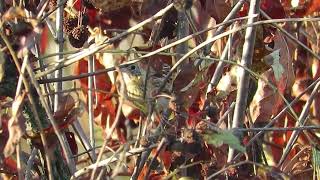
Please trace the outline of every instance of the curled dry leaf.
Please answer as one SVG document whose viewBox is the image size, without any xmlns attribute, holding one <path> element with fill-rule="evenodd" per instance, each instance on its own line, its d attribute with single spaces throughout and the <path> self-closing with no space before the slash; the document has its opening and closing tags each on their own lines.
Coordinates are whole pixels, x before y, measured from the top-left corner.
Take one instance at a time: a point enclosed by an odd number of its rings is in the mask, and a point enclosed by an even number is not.
<svg viewBox="0 0 320 180">
<path fill-rule="evenodd" d="M 12 115 L 8 123 L 9 136 L 8 140 L 4 149 L 4 156 L 7 157 L 11 155 L 15 151 L 15 147 L 20 140 L 24 133 L 26 128 L 24 123 L 24 119 L 21 114 L 21 106 L 24 99 L 26 93 L 23 93 L 16 98 L 12 105 Z"/>
<path fill-rule="evenodd" d="M 274 91 L 266 82 L 259 78 L 258 84 L 258 88 L 256 93 L 251 104 L 250 111 L 253 121 L 254 122 L 265 122 L 269 120 L 271 116 L 277 112 L 283 101 L 278 93 L 285 94 L 285 92 L 289 91 L 293 84 L 294 78 L 295 76 L 293 71 L 292 62 L 292 56 L 291 58 L 292 51 L 290 48 L 283 35 L 278 32 L 276 32 L 274 39 L 274 46 L 273 50 L 278 50 L 279 48 L 280 57 L 278 65 L 281 65 L 283 69 L 281 75 L 279 73 L 276 75 L 280 75 L 277 82 L 274 71 L 270 68 L 261 75 L 264 80 L 267 80 L 277 88 L 278 92 Z"/>
</svg>

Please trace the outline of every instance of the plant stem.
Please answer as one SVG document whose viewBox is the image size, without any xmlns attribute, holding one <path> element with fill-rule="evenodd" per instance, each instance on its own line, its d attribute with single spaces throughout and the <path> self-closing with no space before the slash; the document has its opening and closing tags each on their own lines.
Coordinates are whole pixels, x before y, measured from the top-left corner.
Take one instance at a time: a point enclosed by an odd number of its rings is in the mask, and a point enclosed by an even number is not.
<svg viewBox="0 0 320 180">
<path fill-rule="evenodd" d="M 31 93 L 29 93 L 27 92 L 31 92 L 31 88 L 29 83 L 26 78 L 24 74 L 25 68 L 21 68 L 19 64 L 19 61 L 17 55 L 16 55 L 14 50 L 8 39 L 2 31 L 0 31 L 0 35 L 6 45 L 7 46 L 10 53 L 18 71 L 23 83 L 27 93 L 31 108 L 31 110 L 34 116 L 36 125 L 38 126 L 41 140 L 45 151 L 48 152 L 48 144 L 45 135 L 43 131 L 43 126 L 41 122 L 39 114 L 38 114 L 35 100 Z M 51 162 L 50 158 L 48 154 L 45 154 L 45 159 L 47 163 L 48 173 L 49 180 L 53 180 L 52 170 L 52 166 L 50 162 Z M 28 57 L 27 56 L 24 60 L 23 65 L 27 63 L 28 59 Z"/>
<path fill-rule="evenodd" d="M 245 116 L 245 112 L 247 104 L 247 100 L 249 87 L 250 77 L 249 73 L 242 68 L 238 70 L 238 72 L 240 80 L 238 84 L 238 88 L 234 113 L 232 124 L 232 128 L 236 128 L 240 126 L 239 125 L 243 123 Z M 243 51 L 242 58 L 240 64 L 244 66 L 245 67 L 250 67 L 252 63 L 253 54 L 256 35 L 256 28 L 255 26 L 251 26 L 246 29 L 244 46 L 243 47 Z M 254 15 L 258 13 L 259 13 L 260 5 L 260 0 L 251 0 L 250 3 L 249 13 L 247 14 L 252 18 L 249 18 L 247 24 L 251 24 L 255 22 L 258 18 L 251 17 Z M 234 156 L 235 150 L 231 148 L 229 148 L 228 159 L 228 163 L 232 160 Z"/>
<path fill-rule="evenodd" d="M 310 108 L 314 99 L 318 93 L 318 91 L 320 88 L 320 82 L 318 82 L 314 88 L 309 98 L 304 106 L 297 122 L 296 123 L 296 127 L 299 127 L 304 126 L 305 122 L 306 123 Z M 286 147 L 284 150 L 280 160 L 278 164 L 277 163 L 277 167 L 280 167 L 284 162 L 284 161 L 288 155 L 297 139 L 301 131 L 302 130 L 294 130 L 294 131 L 291 136 L 287 143 Z"/>
<path fill-rule="evenodd" d="M 92 92 L 93 86 L 94 76 L 89 76 L 88 81 L 88 111 L 89 119 L 88 125 L 89 123 L 90 141 L 91 147 L 95 148 L 94 125 L 94 112 L 93 105 L 94 97 L 93 90 Z M 88 65 L 88 73 L 90 73 L 94 72 L 94 58 L 91 54 L 91 56 L 89 56 Z M 94 161 L 96 160 L 96 157 L 92 157 Z"/>
</svg>

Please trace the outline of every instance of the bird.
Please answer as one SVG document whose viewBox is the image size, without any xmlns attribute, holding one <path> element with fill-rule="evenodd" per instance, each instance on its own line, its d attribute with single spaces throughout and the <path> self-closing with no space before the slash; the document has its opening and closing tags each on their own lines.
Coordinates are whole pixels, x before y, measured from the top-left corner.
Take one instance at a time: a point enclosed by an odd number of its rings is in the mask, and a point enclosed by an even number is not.
<svg viewBox="0 0 320 180">
<path fill-rule="evenodd" d="M 148 101 L 151 100 L 150 102 L 155 99 L 155 108 L 156 113 L 161 113 L 164 109 L 168 108 L 169 103 L 170 99 L 166 97 L 159 97 L 155 98 L 162 83 L 163 83 L 165 75 L 167 74 L 171 67 L 165 63 L 161 64 L 161 71 L 156 71 L 151 65 L 149 68 L 149 74 L 147 79 L 147 63 L 143 62 L 138 62 L 130 65 L 120 69 L 125 87 L 125 102 L 122 108 L 124 115 L 131 111 L 135 108 L 137 109 L 145 115 L 147 115 L 148 111 Z M 170 94 L 171 85 L 170 79 L 163 91 Z M 117 83 L 118 91 L 120 92 L 121 83 L 119 78 Z M 144 84 L 147 83 L 147 85 Z"/>
</svg>

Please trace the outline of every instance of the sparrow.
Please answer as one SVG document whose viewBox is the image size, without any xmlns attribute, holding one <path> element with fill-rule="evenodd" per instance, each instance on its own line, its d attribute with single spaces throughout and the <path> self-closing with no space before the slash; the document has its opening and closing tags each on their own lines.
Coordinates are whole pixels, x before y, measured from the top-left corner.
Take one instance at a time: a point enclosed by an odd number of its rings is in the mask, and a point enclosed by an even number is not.
<svg viewBox="0 0 320 180">
<path fill-rule="evenodd" d="M 124 113 L 129 110 L 129 111 L 133 108 L 139 109 L 143 114 L 147 115 L 148 111 L 148 101 L 151 102 L 153 101 L 155 104 L 155 111 L 160 114 L 164 109 L 168 108 L 169 103 L 170 99 L 162 96 L 158 97 L 157 94 L 160 87 L 164 80 L 165 75 L 170 70 L 170 66 L 166 64 L 162 64 L 161 71 L 159 72 L 155 71 L 153 67 L 149 67 L 149 74 L 147 79 L 147 70 L 148 66 L 147 63 L 142 62 L 138 62 L 125 67 L 120 69 L 123 79 L 125 86 L 125 96 L 126 100 L 125 104 L 122 109 Z M 163 93 L 169 94 L 171 90 L 171 84 L 170 79 L 163 91 Z M 118 88 L 118 93 L 121 84 L 118 80 L 117 84 Z M 147 83 L 147 85 L 144 84 Z"/>
</svg>

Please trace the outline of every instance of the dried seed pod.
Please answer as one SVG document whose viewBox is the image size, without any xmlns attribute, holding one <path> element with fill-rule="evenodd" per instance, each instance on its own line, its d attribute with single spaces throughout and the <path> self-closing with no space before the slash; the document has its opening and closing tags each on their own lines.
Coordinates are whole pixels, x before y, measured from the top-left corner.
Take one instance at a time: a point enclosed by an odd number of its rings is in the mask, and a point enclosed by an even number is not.
<svg viewBox="0 0 320 180">
<path fill-rule="evenodd" d="M 89 34 L 88 28 L 85 26 L 79 26 L 75 28 L 74 28 L 69 36 L 68 36 L 70 44 L 74 47 L 76 48 L 80 48 L 83 47 L 84 43 L 88 40 Z"/>
<path fill-rule="evenodd" d="M 74 17 L 69 17 L 64 19 L 63 29 L 65 33 L 69 35 L 70 33 L 71 35 L 72 30 L 77 27 L 78 22 L 78 18 Z"/>
<path fill-rule="evenodd" d="M 109 12 L 117 10 L 122 8 L 126 6 L 130 6 L 132 2 L 132 0 L 91 0 L 92 4 L 98 9 L 99 9 L 103 12 Z"/>
<path fill-rule="evenodd" d="M 64 23 L 63 28 L 64 32 L 69 35 L 73 30 L 75 28 L 78 26 L 78 17 L 68 17 L 64 19 Z M 87 14 L 83 14 L 82 19 L 82 24 L 83 26 L 87 26 L 89 22 L 89 18 Z"/>
</svg>

